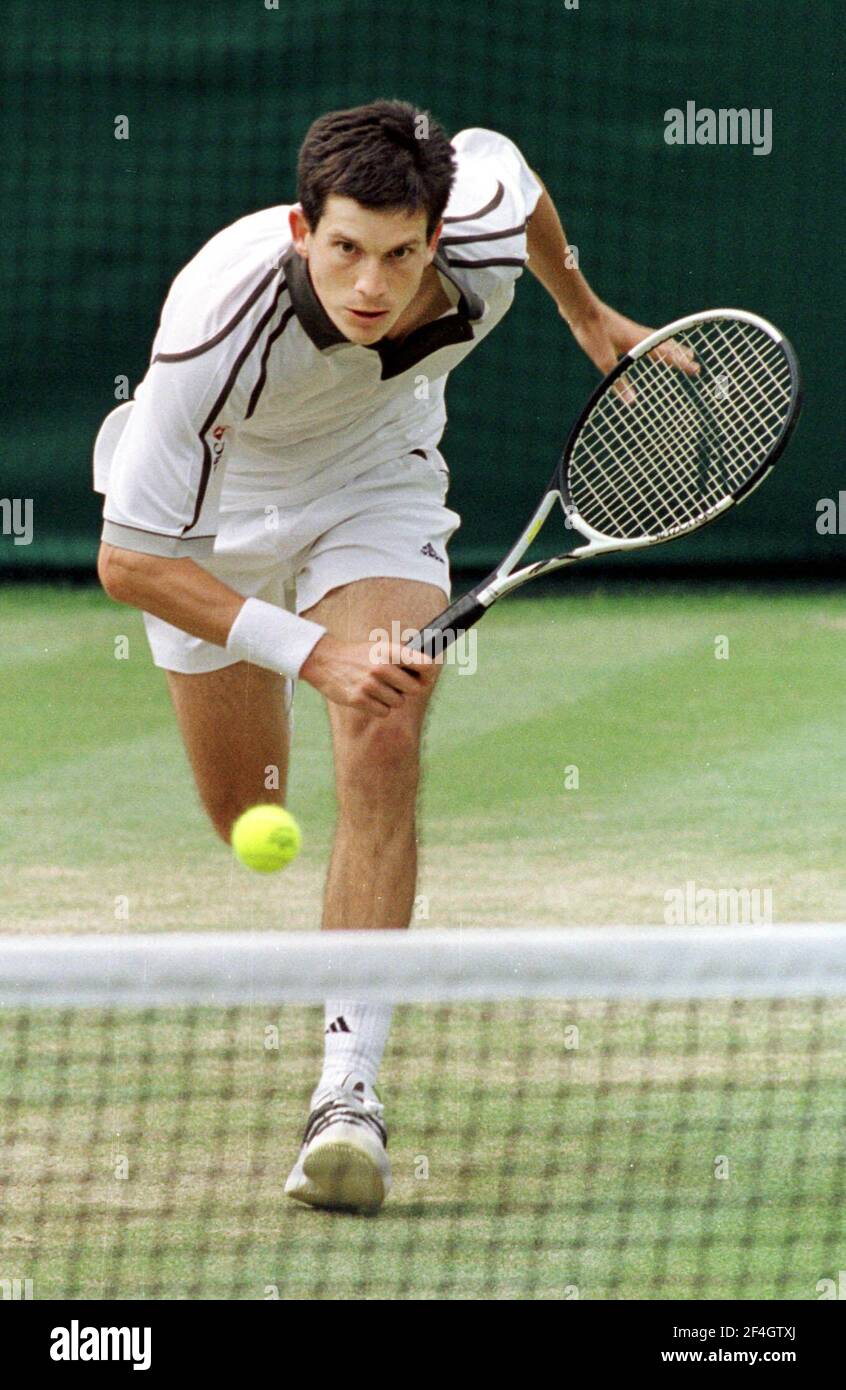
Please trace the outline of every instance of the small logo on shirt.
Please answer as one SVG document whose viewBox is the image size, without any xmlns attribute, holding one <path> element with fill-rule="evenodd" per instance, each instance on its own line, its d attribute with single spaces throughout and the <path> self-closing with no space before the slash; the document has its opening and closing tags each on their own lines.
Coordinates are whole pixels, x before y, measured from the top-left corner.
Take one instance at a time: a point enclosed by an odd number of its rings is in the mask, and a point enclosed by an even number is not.
<svg viewBox="0 0 846 1390">
<path fill-rule="evenodd" d="M 436 560 L 441 564 L 445 563 L 444 559 L 437 552 L 431 543 L 428 542 L 421 547 L 421 554 Z"/>
<path fill-rule="evenodd" d="M 211 432 L 214 443 L 211 448 L 212 459 L 211 464 L 213 470 L 216 468 L 225 446 L 224 436 L 227 428 L 226 426 L 218 426 Z"/>
</svg>

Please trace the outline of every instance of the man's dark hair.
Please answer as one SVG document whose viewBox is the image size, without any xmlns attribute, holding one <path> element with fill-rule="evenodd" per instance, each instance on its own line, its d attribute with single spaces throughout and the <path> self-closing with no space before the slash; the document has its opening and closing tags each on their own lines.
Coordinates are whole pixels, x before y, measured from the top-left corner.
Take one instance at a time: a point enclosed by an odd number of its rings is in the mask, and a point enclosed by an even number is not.
<svg viewBox="0 0 846 1390">
<path fill-rule="evenodd" d="M 297 195 L 312 231 L 316 230 L 329 195 L 349 197 L 370 210 L 425 210 L 427 221 L 427 241 L 432 236 L 446 206 L 456 171 L 455 155 L 444 129 L 426 112 L 400 100 L 378 100 L 368 104 L 322 115 L 311 125 L 299 152 Z"/>
</svg>

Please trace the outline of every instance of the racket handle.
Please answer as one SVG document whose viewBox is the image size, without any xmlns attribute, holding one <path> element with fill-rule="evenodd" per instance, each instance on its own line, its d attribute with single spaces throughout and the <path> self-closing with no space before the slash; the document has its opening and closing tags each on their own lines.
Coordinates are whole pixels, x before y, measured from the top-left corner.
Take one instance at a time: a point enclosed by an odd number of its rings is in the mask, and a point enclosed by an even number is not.
<svg viewBox="0 0 846 1390">
<path fill-rule="evenodd" d="M 453 644 L 458 636 L 472 627 L 485 613 L 486 607 L 478 601 L 476 590 L 472 590 L 450 606 L 428 624 L 426 628 L 404 644 L 411 651 L 421 651 L 430 656 L 436 656 Z"/>
</svg>

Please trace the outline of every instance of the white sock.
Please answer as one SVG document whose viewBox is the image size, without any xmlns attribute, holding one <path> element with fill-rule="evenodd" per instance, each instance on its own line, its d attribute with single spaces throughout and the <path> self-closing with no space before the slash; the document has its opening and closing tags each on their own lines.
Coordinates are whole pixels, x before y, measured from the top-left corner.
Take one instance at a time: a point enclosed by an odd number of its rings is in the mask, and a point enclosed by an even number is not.
<svg viewBox="0 0 846 1390">
<path fill-rule="evenodd" d="M 357 1083 L 363 1083 L 366 1095 L 372 1095 L 390 1026 L 393 1008 L 389 1005 L 333 1000 L 327 1000 L 325 1006 L 325 1046 L 323 1070 L 312 1100 L 328 1089 L 340 1087 L 351 1089 Z"/>
</svg>

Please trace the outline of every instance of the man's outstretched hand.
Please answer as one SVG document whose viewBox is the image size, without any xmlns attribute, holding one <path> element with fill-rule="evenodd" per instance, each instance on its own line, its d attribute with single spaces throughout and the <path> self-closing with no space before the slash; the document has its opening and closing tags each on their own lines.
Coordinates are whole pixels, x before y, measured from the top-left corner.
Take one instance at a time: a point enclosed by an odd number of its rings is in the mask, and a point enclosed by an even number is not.
<svg viewBox="0 0 846 1390">
<path fill-rule="evenodd" d="M 595 308 L 580 316 L 567 321 L 578 344 L 597 368 L 604 375 L 613 369 L 621 355 L 629 351 L 654 331 L 630 319 L 602 303 L 598 303 Z M 692 352 L 682 344 L 671 339 L 655 348 L 649 355 L 653 360 L 665 362 L 692 376 L 698 375 L 699 367 Z M 626 395 L 625 388 L 620 394 Z"/>
</svg>

